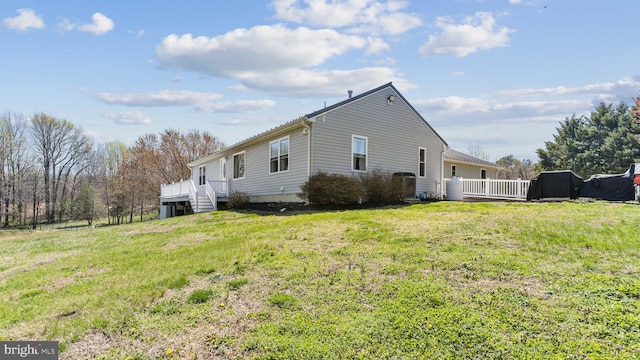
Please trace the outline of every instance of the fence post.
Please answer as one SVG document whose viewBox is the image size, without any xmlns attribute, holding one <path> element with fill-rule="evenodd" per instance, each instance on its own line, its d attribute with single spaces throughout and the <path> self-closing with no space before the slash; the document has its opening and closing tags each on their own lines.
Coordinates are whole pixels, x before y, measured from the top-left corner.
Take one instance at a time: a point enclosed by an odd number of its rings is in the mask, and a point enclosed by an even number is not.
<svg viewBox="0 0 640 360">
<path fill-rule="evenodd" d="M 485 194 L 488 198 L 490 194 L 490 188 L 489 190 L 490 184 L 490 180 L 491 179 L 487 178 L 485 180 Z"/>
<path fill-rule="evenodd" d="M 521 178 L 517 178 L 517 195 L 516 193 L 517 199 L 519 199 L 521 198 L 522 186 L 522 182 Z"/>
</svg>

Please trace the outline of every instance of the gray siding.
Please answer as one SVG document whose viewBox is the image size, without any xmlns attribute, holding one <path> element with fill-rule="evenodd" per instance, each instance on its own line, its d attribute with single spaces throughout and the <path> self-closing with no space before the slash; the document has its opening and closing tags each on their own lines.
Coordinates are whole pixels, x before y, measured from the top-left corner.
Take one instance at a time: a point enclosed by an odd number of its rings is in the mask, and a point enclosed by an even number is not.
<svg viewBox="0 0 640 360">
<path fill-rule="evenodd" d="M 258 143 L 241 148 L 228 153 L 227 168 L 227 178 L 230 184 L 230 191 L 248 192 L 253 196 L 270 195 L 283 195 L 298 194 L 300 190 L 300 185 L 307 180 L 308 169 L 307 164 L 308 134 L 303 134 L 303 127 L 297 127 L 284 134 L 264 138 Z M 280 139 L 289 136 L 289 171 L 270 173 L 270 162 L 269 145 L 271 141 Z M 233 155 L 245 150 L 245 177 L 241 179 L 233 179 Z"/>
<path fill-rule="evenodd" d="M 497 179 L 497 170 L 480 165 L 476 165 L 453 163 L 445 160 L 444 164 L 444 178 L 451 178 L 451 166 L 454 165 L 456 166 L 456 176 L 468 179 L 481 179 L 481 169 L 485 169 L 487 173 L 487 178 L 493 179 Z"/>
<path fill-rule="evenodd" d="M 220 162 L 221 158 L 217 158 L 209 161 L 205 164 L 206 168 L 206 180 L 220 180 Z M 197 186 L 198 182 L 198 170 L 199 166 L 195 167 L 191 169 L 191 178 L 192 180 Z"/>
<path fill-rule="evenodd" d="M 352 171 L 351 166 L 352 135 L 368 137 L 367 171 L 377 168 L 392 172 L 410 172 L 418 175 L 418 166 L 419 147 L 427 148 L 426 177 L 417 178 L 416 193 L 429 192 L 435 194 L 440 190 L 442 179 L 442 158 L 443 144 L 438 137 L 391 88 L 385 88 L 378 92 L 354 101 L 316 117 L 312 130 L 312 172 L 338 173 L 357 177 L 360 173 Z M 391 94 L 396 95 L 396 100 L 391 106 L 386 100 Z"/>
</svg>

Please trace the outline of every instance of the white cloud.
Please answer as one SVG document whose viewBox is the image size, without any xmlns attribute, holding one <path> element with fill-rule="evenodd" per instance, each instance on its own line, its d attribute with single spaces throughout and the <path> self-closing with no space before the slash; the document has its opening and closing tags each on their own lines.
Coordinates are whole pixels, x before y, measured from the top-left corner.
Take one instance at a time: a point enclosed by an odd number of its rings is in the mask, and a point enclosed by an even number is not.
<svg viewBox="0 0 640 360">
<path fill-rule="evenodd" d="M 40 29 L 46 26 L 41 16 L 37 15 L 32 9 L 26 8 L 22 8 L 17 10 L 19 15 L 15 17 L 11 18 L 5 18 L 3 21 L 4 25 L 13 30 L 26 31 L 32 28 L 35 29 Z"/>
<path fill-rule="evenodd" d="M 389 51 L 390 49 L 389 45 L 384 41 L 382 39 L 378 38 L 369 37 L 368 39 L 367 37 L 368 45 L 368 46 L 365 52 L 368 55 L 379 54 L 385 51 Z"/>
<path fill-rule="evenodd" d="M 521 0 L 509 0 L 509 3 L 512 4 L 519 4 L 523 1 Z"/>
<path fill-rule="evenodd" d="M 366 38 L 354 35 L 346 35 L 330 29 L 315 30 L 303 27 L 290 29 L 281 24 L 270 26 L 257 26 L 250 29 L 237 29 L 222 35 L 210 38 L 204 36 L 194 37 L 190 34 L 166 36 L 155 51 L 161 65 L 167 68 L 190 70 L 217 77 L 238 79 L 245 88 L 254 89 L 273 94 L 292 96 L 327 96 L 327 94 L 336 94 L 335 89 L 340 88 L 340 94 L 348 89 L 371 88 L 390 81 L 404 82 L 406 86 L 413 86 L 398 76 L 392 68 L 378 67 L 349 70 L 326 70 L 316 68 L 330 59 L 344 54 L 351 50 L 361 50 L 368 54 L 376 54 L 389 49 L 388 45 L 382 39 L 374 37 Z"/>
<path fill-rule="evenodd" d="M 134 111 L 132 112 L 119 112 L 113 113 L 111 112 L 103 114 L 105 118 L 111 120 L 116 124 L 123 125 L 148 125 L 152 123 L 151 119 L 139 111 Z"/>
<path fill-rule="evenodd" d="M 559 122 L 575 114 L 576 116 L 589 115 L 600 102 L 613 103 L 623 101 L 630 105 L 633 98 L 637 96 L 640 85 L 640 77 L 626 77 L 616 81 L 571 87 L 562 86 L 542 88 L 515 89 L 487 94 L 477 97 L 450 96 L 437 98 L 409 100 L 416 108 L 449 144 L 453 149 L 466 149 L 471 144 L 480 144 L 483 149 L 497 158 L 511 154 L 517 157 L 536 159 L 535 149 L 544 147 L 544 142 L 552 139 Z"/>
<path fill-rule="evenodd" d="M 589 84 L 581 86 L 571 87 L 560 86 L 554 87 L 534 89 L 535 88 L 524 89 L 520 89 L 501 91 L 495 94 L 502 96 L 544 96 L 557 95 L 580 94 L 592 94 L 600 96 L 619 98 L 626 99 L 636 96 L 640 87 L 640 77 L 626 77 L 617 81 L 597 84 Z"/>
<path fill-rule="evenodd" d="M 92 16 L 92 23 L 78 26 L 79 31 L 89 32 L 95 35 L 102 35 L 114 29 L 114 24 L 113 20 L 104 15 L 100 13 L 94 13 Z"/>
<path fill-rule="evenodd" d="M 127 30 L 127 34 L 128 33 L 133 36 L 137 39 L 140 38 L 145 35 L 146 31 L 145 29 L 141 29 L 137 31 L 129 30 Z"/>
<path fill-rule="evenodd" d="M 494 97 L 480 98 L 467 98 L 455 96 L 427 99 L 412 101 L 413 105 L 431 121 L 435 123 L 444 123 L 451 122 L 451 119 L 456 118 L 455 124 L 459 125 L 469 123 L 474 123 L 482 120 L 493 121 L 513 121 L 522 118 L 528 118 L 545 116 L 550 121 L 557 123 L 573 113 L 587 113 L 592 107 L 592 101 L 588 99 L 521 101 L 516 101 Z"/>
<path fill-rule="evenodd" d="M 457 71 L 452 73 L 454 76 L 463 76 L 467 75 L 465 73 L 460 71 Z"/>
<path fill-rule="evenodd" d="M 376 87 L 390 81 L 400 90 L 414 88 L 415 85 L 399 77 L 393 69 L 382 67 L 372 67 L 352 70 L 321 70 L 287 69 L 242 80 L 244 86 L 275 95 L 299 97 L 328 97 L 345 96 L 350 88 L 356 94 Z"/>
<path fill-rule="evenodd" d="M 317 27 L 344 28 L 352 32 L 360 33 L 397 35 L 422 25 L 421 19 L 415 15 L 403 11 L 408 5 L 408 1 L 393 0 L 383 1 L 361 0 L 306 0 L 302 1 L 296 0 L 274 0 L 272 5 L 276 12 L 275 18 L 291 22 L 308 24 Z"/>
<path fill-rule="evenodd" d="M 243 78 L 252 76 L 252 74 L 268 72 L 290 68 L 316 66 L 332 57 L 343 54 L 352 49 L 364 49 L 368 44 L 367 40 L 358 36 L 344 35 L 330 29 L 314 30 L 303 27 L 292 30 L 280 24 L 270 26 L 257 26 L 250 29 L 237 29 L 222 35 L 210 38 L 205 36 L 193 37 L 190 33 L 180 36 L 173 34 L 165 37 L 155 50 L 161 65 L 170 68 L 177 68 L 195 71 L 214 76 Z"/>
<path fill-rule="evenodd" d="M 451 18 L 447 17 L 439 17 L 436 22 L 436 26 L 442 30 L 439 34 L 431 35 L 428 42 L 422 46 L 419 50 L 420 55 L 425 56 L 451 54 L 457 57 L 464 57 L 480 50 L 488 50 L 497 47 L 504 47 L 508 46 L 510 40 L 509 36 L 514 30 L 504 27 L 498 27 L 492 14 L 487 12 L 479 12 L 474 15 L 466 17 L 461 24 L 455 24 Z"/>
<path fill-rule="evenodd" d="M 222 113 L 242 113 L 263 110 L 275 106 L 275 101 L 271 100 L 238 100 L 236 101 L 232 101 L 218 102 L 196 106 L 196 111 Z"/>
<path fill-rule="evenodd" d="M 193 106 L 213 101 L 222 97 L 220 93 L 210 93 L 186 91 L 163 90 L 163 91 L 140 93 L 128 93 L 120 94 L 103 92 L 96 95 L 97 99 L 108 104 L 115 104 L 129 106 L 141 106 L 145 107 L 160 106 Z"/>
<path fill-rule="evenodd" d="M 69 21 L 68 19 L 64 18 L 57 24 L 57 27 L 58 31 L 62 32 L 62 33 L 73 30 L 75 29 L 77 25 Z"/>
<path fill-rule="evenodd" d="M 211 93 L 186 91 L 163 90 L 163 91 L 140 93 L 127 93 L 119 94 L 106 92 L 97 94 L 96 97 L 99 101 L 112 105 L 117 105 L 147 107 L 160 107 L 183 106 L 190 107 L 196 111 L 205 112 L 222 112 L 239 113 L 256 111 L 275 106 L 275 102 L 271 100 L 248 100 L 226 101 L 215 101 L 222 98 L 222 94 L 216 93 Z M 131 113 L 118 113 L 121 114 L 133 114 Z"/>
<path fill-rule="evenodd" d="M 235 84 L 237 85 L 232 85 L 228 87 L 229 89 L 239 91 L 248 91 L 249 89 L 245 86 L 241 84 Z"/>
</svg>

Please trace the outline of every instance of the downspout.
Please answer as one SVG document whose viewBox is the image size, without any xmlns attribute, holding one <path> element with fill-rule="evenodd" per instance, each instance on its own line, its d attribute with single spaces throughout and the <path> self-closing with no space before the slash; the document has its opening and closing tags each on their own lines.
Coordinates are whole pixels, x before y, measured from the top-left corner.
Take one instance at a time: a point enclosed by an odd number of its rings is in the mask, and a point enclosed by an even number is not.
<svg viewBox="0 0 640 360">
<path fill-rule="evenodd" d="M 303 126 L 303 132 L 307 137 L 307 180 L 310 178 L 311 174 L 311 127 L 307 122 L 308 120 L 311 124 L 313 121 L 303 118 L 301 122 Z"/>
<path fill-rule="evenodd" d="M 447 146 L 443 144 L 442 146 L 441 157 L 440 165 L 441 169 L 440 181 L 441 183 L 439 193 L 440 191 L 439 198 L 444 200 L 444 153 L 446 150 Z"/>
</svg>

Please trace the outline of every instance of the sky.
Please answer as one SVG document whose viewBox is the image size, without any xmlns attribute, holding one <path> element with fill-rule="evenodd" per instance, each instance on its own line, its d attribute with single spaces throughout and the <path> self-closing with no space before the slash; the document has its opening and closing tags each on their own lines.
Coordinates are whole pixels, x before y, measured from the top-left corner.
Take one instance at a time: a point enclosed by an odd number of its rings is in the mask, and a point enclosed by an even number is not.
<svg viewBox="0 0 640 360">
<path fill-rule="evenodd" d="M 492 162 L 506 155 L 537 161 L 536 150 L 552 139 L 560 123 L 573 115 L 588 115 L 600 102 L 633 104 L 633 99 L 640 95 L 640 49 L 638 45 L 640 2 L 636 0 L 385 0 L 163 1 L 3 0 L 0 4 L 0 112 L 21 114 L 28 118 L 39 111 L 76 124 L 99 143 L 119 140 L 131 146 L 139 136 L 171 129 L 208 131 L 230 145 L 346 98 L 348 89 L 357 94 L 391 82 L 453 149 L 465 152 L 480 149 Z"/>
</svg>

